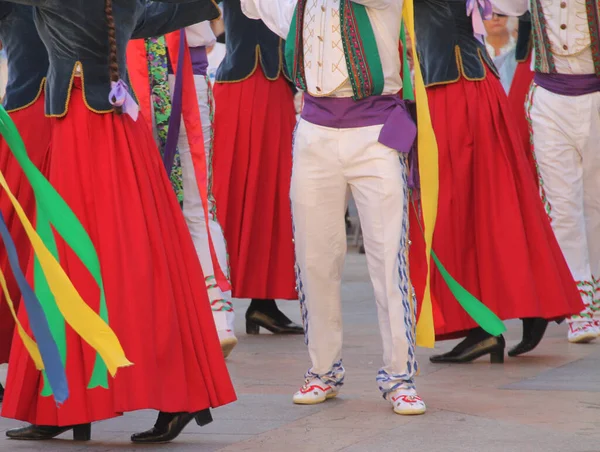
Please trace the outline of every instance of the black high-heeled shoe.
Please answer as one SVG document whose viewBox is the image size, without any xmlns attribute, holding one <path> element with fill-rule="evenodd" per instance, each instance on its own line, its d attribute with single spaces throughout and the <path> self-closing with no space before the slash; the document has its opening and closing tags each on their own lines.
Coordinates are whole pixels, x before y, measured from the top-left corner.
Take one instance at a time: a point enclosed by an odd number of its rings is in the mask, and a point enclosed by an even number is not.
<svg viewBox="0 0 600 452">
<path fill-rule="evenodd" d="M 304 330 L 302 326 L 293 322 L 282 312 L 278 308 L 274 300 L 263 300 L 253 299 L 251 304 L 246 313 L 246 334 L 253 335 L 259 334 L 260 326 L 275 334 L 304 334 Z"/>
<path fill-rule="evenodd" d="M 3 401 L 4 394 L 5 390 L 4 388 L 0 383 L 0 403 L 4 402 Z"/>
<path fill-rule="evenodd" d="M 541 341 L 544 335 L 548 325 L 548 321 L 542 318 L 527 318 L 522 319 L 523 325 L 523 337 L 521 342 L 511 349 L 508 353 L 509 356 L 514 357 L 524 354 L 533 350 Z"/>
<path fill-rule="evenodd" d="M 30 425 L 25 427 L 12 429 L 6 431 L 6 436 L 11 439 L 18 440 L 50 440 L 61 434 L 71 430 L 73 431 L 73 439 L 76 441 L 89 441 L 91 438 L 91 424 L 83 424 L 68 426 L 52 426 Z"/>
<path fill-rule="evenodd" d="M 504 357 L 505 341 L 503 336 L 494 337 L 477 328 L 471 331 L 464 340 L 460 343 L 451 351 L 440 355 L 434 355 L 430 357 L 430 362 L 435 363 L 464 363 L 472 361 L 488 354 L 490 355 L 490 362 L 494 364 L 499 364 L 504 362 Z"/>
<path fill-rule="evenodd" d="M 194 419 L 199 426 L 205 426 L 213 421 L 209 408 L 195 413 L 172 413 L 160 412 L 154 427 L 144 432 L 138 433 L 131 436 L 131 441 L 135 443 L 166 443 L 171 441 L 178 437 L 185 427 Z"/>
</svg>

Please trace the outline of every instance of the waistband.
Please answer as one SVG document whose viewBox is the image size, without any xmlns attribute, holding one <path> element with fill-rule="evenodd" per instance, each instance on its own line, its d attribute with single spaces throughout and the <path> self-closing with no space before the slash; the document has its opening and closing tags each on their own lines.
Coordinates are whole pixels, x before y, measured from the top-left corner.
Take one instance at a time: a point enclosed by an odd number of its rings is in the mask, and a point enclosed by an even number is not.
<svg viewBox="0 0 600 452">
<path fill-rule="evenodd" d="M 313 124 L 329 128 L 342 129 L 383 125 L 378 141 L 382 144 L 403 153 L 408 153 L 412 149 L 416 136 L 417 130 L 416 125 L 407 107 L 407 103 L 397 95 L 389 95 L 373 96 L 357 101 L 349 97 L 314 97 L 304 93 L 304 105 L 301 115 L 302 119 Z"/>
<path fill-rule="evenodd" d="M 536 72 L 534 76 L 534 82 L 539 86 L 553 93 L 566 96 L 577 96 L 600 92 L 600 78 L 594 74 L 561 74 Z"/>
</svg>

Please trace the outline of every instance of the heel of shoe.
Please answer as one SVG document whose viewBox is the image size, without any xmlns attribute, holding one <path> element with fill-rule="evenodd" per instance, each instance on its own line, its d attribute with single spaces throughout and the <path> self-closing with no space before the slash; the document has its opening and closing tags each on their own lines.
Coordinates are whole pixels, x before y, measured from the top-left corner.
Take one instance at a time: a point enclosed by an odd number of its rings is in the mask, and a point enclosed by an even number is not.
<svg viewBox="0 0 600 452">
<path fill-rule="evenodd" d="M 260 328 L 258 324 L 251 320 L 247 319 L 246 322 L 246 333 L 249 335 L 257 335 L 259 334 L 259 330 Z"/>
<path fill-rule="evenodd" d="M 73 429 L 73 439 L 76 441 L 90 441 L 91 437 L 91 424 L 87 423 L 89 424 L 83 424 L 74 426 Z"/>
<path fill-rule="evenodd" d="M 202 427 L 203 426 L 210 424 L 213 420 L 212 415 L 210 411 L 210 409 L 205 409 L 195 414 L 195 420 L 198 425 Z"/>
<path fill-rule="evenodd" d="M 496 350 L 491 352 L 490 355 L 490 363 L 495 364 L 503 364 L 504 362 L 504 349 L 500 349 L 502 350 Z"/>
</svg>

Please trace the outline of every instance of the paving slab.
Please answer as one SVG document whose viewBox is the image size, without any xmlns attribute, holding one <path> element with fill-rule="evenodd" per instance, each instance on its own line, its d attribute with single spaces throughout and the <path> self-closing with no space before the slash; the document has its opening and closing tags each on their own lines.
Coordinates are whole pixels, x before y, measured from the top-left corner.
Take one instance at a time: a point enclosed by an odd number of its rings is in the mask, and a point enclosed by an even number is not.
<svg viewBox="0 0 600 452">
<path fill-rule="evenodd" d="M 344 363 L 347 370 L 346 382 L 338 398 L 317 406 L 294 406 L 290 398 L 301 384 L 304 373 L 310 364 L 302 336 L 274 336 L 264 332 L 258 336 L 245 335 L 243 315 L 248 305 L 248 300 L 236 300 L 236 330 L 240 343 L 227 362 L 240 399 L 234 404 L 214 410 L 215 422 L 203 428 L 190 425 L 176 442 L 167 445 L 134 446 L 128 440 L 131 433 L 148 428 L 154 422 L 155 414 L 152 410 L 129 413 L 120 418 L 94 424 L 91 443 L 72 442 L 67 434 L 56 440 L 39 443 L 15 442 L 0 438 L 0 451 L 44 452 L 67 451 L 118 452 L 167 450 L 176 452 L 193 451 L 320 452 L 375 452 L 419 450 L 432 452 L 600 452 L 600 342 L 586 345 L 576 345 L 566 342 L 566 325 L 551 325 L 542 344 L 531 354 L 514 359 L 507 357 L 504 365 L 491 364 L 485 358 L 463 365 L 433 365 L 428 360 L 429 355 L 450 350 L 457 341 L 439 342 L 434 350 L 418 348 L 421 371 L 416 384 L 429 408 L 425 416 L 403 417 L 394 414 L 378 392 L 375 377 L 381 362 L 382 350 L 372 289 L 369 282 L 364 256 L 351 252 L 347 258 L 342 289 L 344 316 Z M 518 341 L 521 333 L 519 321 L 509 321 L 506 337 L 510 346 Z M 298 302 L 282 302 L 278 303 L 285 313 L 296 321 L 300 318 Z M 12 420 L 0 419 L 0 432 L 23 424 Z M 6 367 L 0 368 L 0 381 L 4 381 Z"/>
</svg>

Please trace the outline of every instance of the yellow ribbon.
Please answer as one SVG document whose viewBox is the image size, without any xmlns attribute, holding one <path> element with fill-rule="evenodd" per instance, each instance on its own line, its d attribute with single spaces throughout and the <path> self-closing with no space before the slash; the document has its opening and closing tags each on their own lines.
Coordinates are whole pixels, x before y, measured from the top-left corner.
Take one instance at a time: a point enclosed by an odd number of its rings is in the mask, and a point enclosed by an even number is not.
<svg viewBox="0 0 600 452">
<path fill-rule="evenodd" d="M 415 77 L 415 99 L 417 107 L 418 139 L 419 171 L 421 190 L 421 201 L 423 213 L 425 232 L 425 246 L 427 269 L 426 285 L 420 313 L 416 328 L 417 334 L 416 341 L 417 345 L 432 348 L 435 343 L 435 333 L 430 286 L 430 264 L 432 243 L 437 214 L 439 185 L 438 150 L 437 143 L 431 120 L 426 90 L 416 49 L 416 43 L 414 21 L 414 7 L 413 0 L 405 0 L 404 5 L 403 17 L 411 40 Z"/>
<path fill-rule="evenodd" d="M 85 303 L 52 253 L 46 248 L 41 239 L 34 229 L 19 203 L 10 190 L 3 174 L 0 171 L 0 185 L 8 196 L 22 224 L 36 254 L 51 291 L 55 297 L 57 305 L 67 322 L 79 336 L 100 354 L 110 373 L 114 378 L 118 368 L 133 365 L 126 357 L 117 337 L 110 327 Z M 36 345 L 28 335 L 25 339 L 21 333 L 22 327 L 18 324 L 19 334 L 32 357 L 38 369 L 42 369 L 38 365 L 42 360 Z M 29 348 L 33 345 L 35 349 Z"/>
</svg>

